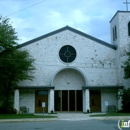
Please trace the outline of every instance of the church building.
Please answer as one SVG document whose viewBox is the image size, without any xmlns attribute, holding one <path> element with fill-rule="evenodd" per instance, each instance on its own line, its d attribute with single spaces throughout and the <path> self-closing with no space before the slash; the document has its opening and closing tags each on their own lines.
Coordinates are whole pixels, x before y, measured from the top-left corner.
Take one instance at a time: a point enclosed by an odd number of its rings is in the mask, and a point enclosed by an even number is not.
<svg viewBox="0 0 130 130">
<path fill-rule="evenodd" d="M 31 73 L 35 78 L 31 81 L 28 80 L 20 82 L 18 87 L 15 88 L 14 99 L 14 108 L 20 111 L 20 107 L 24 106 L 29 109 L 29 113 L 42 113 L 42 105 L 45 105 L 44 111 L 50 113 L 51 111 L 60 112 L 85 112 L 89 111 L 96 112 L 106 112 L 106 106 L 110 105 L 114 105 L 117 109 L 121 109 L 121 101 L 116 98 L 118 94 L 120 89 L 123 89 L 123 87 L 129 87 L 130 81 L 124 79 L 124 73 L 122 67 L 121 67 L 123 62 L 126 58 L 126 52 L 130 51 L 130 11 L 117 11 L 116 13 L 110 21 L 110 25 L 111 43 L 108 43 L 99 39 L 89 35 L 71 27 L 67 26 L 34 39 L 19 45 L 17 49 L 27 50 L 30 54 L 35 60 L 34 65 L 36 69 Z"/>
</svg>

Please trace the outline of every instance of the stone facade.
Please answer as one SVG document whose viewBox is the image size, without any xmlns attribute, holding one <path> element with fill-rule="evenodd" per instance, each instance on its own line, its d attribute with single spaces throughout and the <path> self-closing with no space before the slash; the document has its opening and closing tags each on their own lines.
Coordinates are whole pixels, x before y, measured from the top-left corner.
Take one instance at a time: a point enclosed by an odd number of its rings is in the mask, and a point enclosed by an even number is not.
<svg viewBox="0 0 130 130">
<path fill-rule="evenodd" d="M 116 53 L 114 49 L 105 46 L 90 39 L 84 37 L 71 31 L 67 30 L 64 31 L 59 33 L 45 38 L 28 45 L 21 48 L 22 49 L 28 50 L 31 56 L 35 59 L 35 63 L 34 63 L 37 70 L 33 73 L 34 77 L 33 81 L 26 81 L 19 85 L 26 86 L 31 85 L 33 86 L 50 85 L 52 78 L 55 74 L 58 71 L 66 67 L 73 67 L 77 68 L 82 71 L 85 75 L 87 79 L 87 84 L 90 85 L 115 85 L 117 84 L 116 73 L 115 53 Z M 75 48 L 77 52 L 77 56 L 74 62 L 67 64 L 62 62 L 59 57 L 59 52 L 60 48 L 65 45 L 70 45 L 74 47 Z M 109 77 L 106 75 L 110 75 Z M 37 52 L 37 54 L 34 53 Z"/>
<path fill-rule="evenodd" d="M 19 83 L 19 87 L 20 86 L 24 87 L 24 89 L 35 86 L 35 88 L 40 86 L 44 89 L 48 90 L 48 112 L 54 110 L 55 105 L 54 100 L 55 90 L 82 90 L 83 96 L 83 111 L 90 110 L 90 103 L 91 105 L 90 96 L 89 88 L 91 91 L 91 86 L 95 86 L 101 93 L 101 110 L 102 112 L 106 111 L 105 101 L 108 101 L 110 105 L 115 105 L 118 109 L 118 102 L 116 98 L 117 93 L 119 88 L 113 89 L 109 89 L 109 86 L 118 86 L 125 85 L 129 83 L 129 81 L 124 81 L 123 76 L 123 72 L 121 68 L 121 64 L 124 60 L 123 56 L 125 56 L 124 52 L 128 49 L 129 43 L 129 37 L 126 36 L 125 30 L 127 30 L 126 23 L 130 20 L 130 16 L 127 18 L 128 12 L 118 12 L 111 21 L 111 34 L 113 34 L 113 28 L 116 24 L 117 38 L 114 42 L 112 38 L 113 45 L 100 40 L 79 31 L 67 26 L 63 28 L 25 43 L 19 46 L 19 49 L 23 50 L 27 50 L 30 54 L 35 60 L 34 65 L 36 69 L 31 73 L 34 77 L 33 81 L 29 81 L 27 80 Z M 35 89 L 27 91 L 19 91 L 19 98 L 18 95 L 18 90 L 16 90 L 15 101 L 15 106 L 19 111 L 18 105 L 19 101 L 19 106 L 25 106 L 29 108 L 30 113 L 35 113 Z M 73 62 L 69 63 L 65 63 L 60 59 L 59 55 L 59 51 L 64 45 L 69 45 L 76 49 L 76 58 Z M 47 89 L 47 86 L 54 86 L 54 89 Z M 86 86 L 86 89 L 81 89 Z M 123 18 L 124 22 L 121 22 Z"/>
</svg>

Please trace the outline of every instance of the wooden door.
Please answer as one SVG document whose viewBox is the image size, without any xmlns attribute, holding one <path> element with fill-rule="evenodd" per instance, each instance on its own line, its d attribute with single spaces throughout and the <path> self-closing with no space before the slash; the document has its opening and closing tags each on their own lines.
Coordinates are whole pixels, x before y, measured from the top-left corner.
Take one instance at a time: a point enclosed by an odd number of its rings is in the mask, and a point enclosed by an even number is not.
<svg viewBox="0 0 130 130">
<path fill-rule="evenodd" d="M 93 112 L 100 112 L 101 110 L 101 92 L 98 90 L 90 90 L 90 110 Z"/>
<path fill-rule="evenodd" d="M 35 112 L 38 113 L 42 113 L 43 112 L 42 103 L 43 102 L 45 102 L 44 112 L 48 112 L 48 95 L 36 95 L 35 98 Z"/>
</svg>

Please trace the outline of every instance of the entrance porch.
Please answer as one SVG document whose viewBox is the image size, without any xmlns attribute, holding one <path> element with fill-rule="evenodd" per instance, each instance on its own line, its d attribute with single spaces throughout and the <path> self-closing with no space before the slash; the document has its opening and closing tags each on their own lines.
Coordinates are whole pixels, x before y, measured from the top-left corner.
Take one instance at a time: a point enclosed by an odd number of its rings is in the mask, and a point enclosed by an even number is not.
<svg viewBox="0 0 130 130">
<path fill-rule="evenodd" d="M 83 101 L 82 90 L 56 90 L 55 92 L 55 96 L 54 100 L 55 99 L 54 103 L 55 111 L 83 111 Z"/>
</svg>

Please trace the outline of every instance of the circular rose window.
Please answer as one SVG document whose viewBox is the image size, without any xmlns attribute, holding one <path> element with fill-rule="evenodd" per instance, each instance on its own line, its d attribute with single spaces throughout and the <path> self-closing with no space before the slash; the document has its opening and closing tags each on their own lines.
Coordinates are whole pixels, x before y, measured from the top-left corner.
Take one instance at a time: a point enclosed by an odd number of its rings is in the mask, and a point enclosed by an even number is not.
<svg viewBox="0 0 130 130">
<path fill-rule="evenodd" d="M 59 53 L 60 59 L 64 62 L 69 63 L 75 60 L 76 56 L 76 50 L 71 46 L 69 45 L 65 45 L 67 46 L 63 46 L 60 50 Z"/>
</svg>

